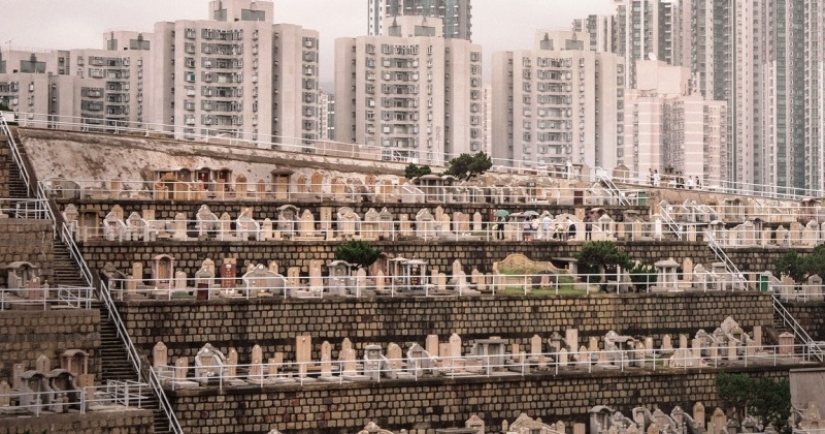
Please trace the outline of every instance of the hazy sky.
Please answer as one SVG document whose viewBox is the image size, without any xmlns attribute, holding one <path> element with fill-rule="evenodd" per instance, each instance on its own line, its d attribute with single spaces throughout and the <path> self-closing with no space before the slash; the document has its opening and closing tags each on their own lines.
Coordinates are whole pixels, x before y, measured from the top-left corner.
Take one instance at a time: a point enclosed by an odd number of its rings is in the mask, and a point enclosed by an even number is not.
<svg viewBox="0 0 825 434">
<path fill-rule="evenodd" d="M 4 50 L 10 47 L 56 49 L 103 48 L 102 34 L 109 29 L 152 31 L 155 22 L 208 18 L 208 0 L 0 0 L 0 43 Z M 608 13 L 612 0 L 473 0 L 473 41 L 483 47 L 485 60 L 489 61 L 494 51 L 525 49 L 532 48 L 534 31 L 538 29 L 569 29 L 572 20 L 593 13 Z M 367 0 L 274 0 L 275 22 L 295 24 L 318 31 L 320 35 L 322 86 L 330 90 L 334 72 L 333 57 L 335 38 L 361 36 L 367 33 Z M 485 63 L 486 75 L 489 76 L 489 63 Z"/>
</svg>

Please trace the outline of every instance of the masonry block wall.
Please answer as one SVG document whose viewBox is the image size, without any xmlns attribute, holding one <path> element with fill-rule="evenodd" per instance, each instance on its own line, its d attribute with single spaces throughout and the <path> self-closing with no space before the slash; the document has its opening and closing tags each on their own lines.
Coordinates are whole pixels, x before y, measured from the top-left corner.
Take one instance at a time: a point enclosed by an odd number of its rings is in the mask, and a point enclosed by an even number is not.
<svg viewBox="0 0 825 434">
<path fill-rule="evenodd" d="M 9 197 L 9 192 L 10 168 L 13 163 L 11 151 L 7 144 L 5 136 L 0 139 L 0 197 Z"/>
<path fill-rule="evenodd" d="M 821 302 L 808 302 L 804 303 L 794 302 L 782 302 L 786 308 L 802 327 L 811 337 L 814 341 L 825 341 L 825 316 L 822 315 L 825 311 L 825 303 Z"/>
<path fill-rule="evenodd" d="M 81 349 L 89 353 L 89 373 L 94 373 L 98 381 L 101 376 L 99 355 L 100 341 L 100 314 L 98 310 L 81 310 L 27 311 L 7 310 L 0 313 L 0 376 L 0 380 L 6 379 L 11 385 L 13 364 L 22 363 L 25 369 L 34 369 L 36 359 L 41 355 L 49 357 L 53 369 L 60 367 L 60 355 L 65 351 L 71 349 Z"/>
<path fill-rule="evenodd" d="M 160 254 L 167 254 L 175 258 L 175 270 L 185 272 L 190 278 L 194 277 L 204 259 L 209 258 L 220 264 L 223 257 L 237 258 L 239 276 L 243 275 L 248 264 L 252 263 L 265 264 L 272 260 L 277 261 L 283 275 L 289 267 L 300 267 L 305 275 L 309 272 L 310 260 L 322 260 L 326 264 L 334 259 L 334 249 L 340 243 L 334 242 L 320 244 L 284 241 L 250 242 L 237 242 L 199 241 L 187 242 L 164 241 L 148 243 L 138 242 L 87 242 L 80 246 L 90 270 L 100 270 L 108 263 L 114 264 L 117 269 L 128 274 L 133 262 L 143 262 L 145 278 L 150 278 L 152 258 Z M 418 241 L 396 242 L 377 241 L 372 244 L 389 255 L 424 259 L 428 264 L 428 270 L 437 269 L 450 275 L 454 260 L 460 260 L 467 274 L 474 268 L 484 273 L 491 273 L 493 262 L 504 260 L 509 254 L 520 253 L 535 261 L 550 261 L 555 258 L 570 258 L 581 248 L 582 243 L 498 242 L 494 243 L 474 242 L 430 242 Z M 704 243 L 649 242 L 618 243 L 632 258 L 651 263 L 672 257 L 681 262 L 682 258 L 689 257 L 696 263 L 709 263 L 714 262 L 711 252 Z"/>
<path fill-rule="evenodd" d="M 53 240 L 53 233 L 51 221 L 42 220 L 6 218 L 8 219 L 0 219 L 0 271 L 0 287 L 6 288 L 7 274 L 6 267 L 11 263 L 17 261 L 26 261 L 38 267 L 41 278 L 52 282 L 54 257 Z"/>
<path fill-rule="evenodd" d="M 132 339 L 139 351 L 150 357 L 153 346 L 160 340 L 169 348 L 169 358 L 187 356 L 192 364 L 198 349 L 208 342 L 226 354 L 232 346 L 238 351 L 240 363 L 250 363 L 251 349 L 256 343 L 262 347 L 265 360 L 275 352 L 284 352 L 284 361 L 295 361 L 295 337 L 306 334 L 312 335 L 314 358 L 320 360 L 320 345 L 325 339 L 333 345 L 335 358 L 342 340 L 349 337 L 360 354 L 364 346 L 371 343 L 383 344 L 417 342 L 423 346 L 427 335 L 436 333 L 444 343 L 453 332 L 461 335 L 467 353 L 473 340 L 498 336 L 520 343 L 526 349 L 532 335 L 542 336 L 546 346 L 553 331 L 563 334 L 567 328 L 578 328 L 582 346 L 590 335 L 602 337 L 610 330 L 633 336 L 653 336 L 658 347 L 662 334 L 672 334 L 676 343 L 680 333 L 692 336 L 700 329 L 712 332 L 730 315 L 748 332 L 756 325 L 772 325 L 772 309 L 770 296 L 754 293 L 681 293 L 673 294 L 584 296 L 580 297 L 484 297 L 460 299 L 394 298 L 299 300 L 290 299 L 191 301 L 144 301 L 120 303 L 118 309 Z"/>
<path fill-rule="evenodd" d="M 610 372 L 576 373 L 563 376 L 538 375 L 408 381 L 387 381 L 379 383 L 318 384 L 289 388 L 266 388 L 253 387 L 218 390 L 189 389 L 173 392 L 172 404 L 185 431 L 218 433 L 263 432 L 275 428 L 283 432 L 298 434 L 333 434 L 357 432 L 371 420 L 375 421 L 383 428 L 397 431 L 403 429 L 432 433 L 434 429 L 456 427 L 475 413 L 486 421 L 488 432 L 499 432 L 502 420 L 514 421 L 522 412 L 547 422 L 563 421 L 569 426 L 574 422 L 587 422 L 588 412 L 595 405 L 605 405 L 628 414 L 632 408 L 640 406 L 659 407 L 668 412 L 677 404 L 689 414 L 695 402 L 703 402 L 709 414 L 719 405 L 715 383 L 716 372 L 690 370 L 684 373 L 641 372 L 627 373 Z M 787 368 L 770 368 L 759 370 L 744 368 L 736 370 L 752 375 L 787 378 Z"/>
<path fill-rule="evenodd" d="M 36 418 L 3 419 L 0 425 L 0 434 L 30 434 L 53 433 L 94 434 L 154 434 L 153 417 L 151 410 L 144 410 L 130 409 L 125 411 L 110 411 L 98 413 L 74 414 L 54 414 L 42 415 Z M 205 430 L 199 432 L 209 432 Z"/>
</svg>

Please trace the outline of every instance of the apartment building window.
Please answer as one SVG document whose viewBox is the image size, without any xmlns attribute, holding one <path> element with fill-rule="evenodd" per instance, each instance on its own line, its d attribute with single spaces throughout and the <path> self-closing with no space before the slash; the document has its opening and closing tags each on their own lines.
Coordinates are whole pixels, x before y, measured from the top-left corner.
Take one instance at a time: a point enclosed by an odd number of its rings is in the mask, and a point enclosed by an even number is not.
<svg viewBox="0 0 825 434">
<path fill-rule="evenodd" d="M 315 40 L 314 38 L 310 38 L 306 37 L 304 38 L 303 39 L 303 46 L 307 48 L 313 48 L 315 45 Z"/>
</svg>

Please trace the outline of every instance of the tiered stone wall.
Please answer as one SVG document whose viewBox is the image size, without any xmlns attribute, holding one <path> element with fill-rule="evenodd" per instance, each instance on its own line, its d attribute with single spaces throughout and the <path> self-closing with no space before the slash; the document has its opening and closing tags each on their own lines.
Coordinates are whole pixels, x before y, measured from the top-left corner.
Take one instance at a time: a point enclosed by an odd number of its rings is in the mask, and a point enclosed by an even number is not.
<svg viewBox="0 0 825 434">
<path fill-rule="evenodd" d="M 26 261 L 38 266 L 41 279 L 52 281 L 54 257 L 52 225 L 50 221 L 6 218 L 0 220 L 0 287 L 6 288 L 7 274 L 6 266 L 11 263 L 17 261 Z"/>
<path fill-rule="evenodd" d="M 821 302 L 809 302 L 805 303 L 793 302 L 782 302 L 785 307 L 802 327 L 811 337 L 814 341 L 825 341 L 825 315 L 822 314 L 825 312 L 825 303 Z"/>
<path fill-rule="evenodd" d="M 233 346 L 238 352 L 241 363 L 249 363 L 252 345 L 261 344 L 265 358 L 277 351 L 284 352 L 284 361 L 295 361 L 294 348 L 296 335 L 312 335 L 314 358 L 320 359 L 320 345 L 325 339 L 334 345 L 336 353 L 343 338 L 349 338 L 357 350 L 370 343 L 398 343 L 417 342 L 423 345 L 427 334 L 438 334 L 443 342 L 454 332 L 461 336 L 467 353 L 472 340 L 500 336 L 527 346 L 531 337 L 537 333 L 546 341 L 554 331 L 563 334 L 567 328 L 577 328 L 583 345 L 589 336 L 602 336 L 611 330 L 632 336 L 653 336 L 657 346 L 663 333 L 678 338 L 679 333 L 693 335 L 700 329 L 712 331 L 731 315 L 747 332 L 755 325 L 772 325 L 772 309 L 770 296 L 754 293 L 681 293 L 674 294 L 584 296 L 580 297 L 488 297 L 461 299 L 402 299 L 398 298 L 299 300 L 294 299 L 189 301 L 145 301 L 120 303 L 119 312 L 136 347 L 149 357 L 156 342 L 162 341 L 168 346 L 170 357 L 188 356 L 191 364 L 198 349 L 208 342 L 225 353 Z"/>
<path fill-rule="evenodd" d="M 27 311 L 7 310 L 0 313 L 0 380 L 5 379 L 11 384 L 13 365 L 21 362 L 26 369 L 34 369 L 36 359 L 43 353 L 51 360 L 52 368 L 60 368 L 60 355 L 67 349 L 81 349 L 89 353 L 89 373 L 93 373 L 99 381 L 101 375 L 99 355 L 100 341 L 100 314 L 98 310 L 85 310 Z"/>
<path fill-rule="evenodd" d="M 106 242 L 96 241 L 82 244 L 81 249 L 90 269 L 99 270 L 111 261 L 120 271 L 129 272 L 133 262 L 142 262 L 147 277 L 149 277 L 152 258 L 160 254 L 168 254 L 175 258 L 175 270 L 186 272 L 189 277 L 194 277 L 204 259 L 210 258 L 218 265 L 224 256 L 238 258 L 238 269 L 241 276 L 249 263 L 266 263 L 272 260 L 277 261 L 284 276 L 288 267 L 301 267 L 304 274 L 308 273 L 311 260 L 321 260 L 327 263 L 334 259 L 334 249 L 340 242 L 332 242 L 321 244 L 284 241 L 250 242 L 239 242 L 197 241 L 187 242 L 167 241 L 147 243 L 139 242 Z M 384 253 L 407 258 L 419 258 L 427 261 L 429 269 L 437 268 L 442 272 L 451 273 L 453 261 L 460 260 L 467 274 L 474 268 L 484 273 L 491 273 L 493 262 L 504 260 L 509 254 L 520 253 L 535 261 L 549 261 L 555 258 L 571 258 L 581 248 L 582 242 L 562 243 L 520 242 L 439 242 L 407 241 L 403 242 L 375 241 L 373 245 L 382 249 Z M 649 242 L 617 243 L 633 258 L 650 264 L 672 256 L 679 262 L 689 256 L 696 263 L 714 263 L 713 255 L 704 243 Z"/>
<path fill-rule="evenodd" d="M 9 197 L 9 190 L 10 168 L 13 163 L 11 152 L 10 147 L 9 149 L 5 136 L 0 139 L 0 197 Z"/>
<path fill-rule="evenodd" d="M 502 420 L 514 421 L 522 412 L 545 421 L 586 422 L 589 410 L 596 405 L 606 405 L 628 414 L 632 408 L 645 405 L 652 409 L 654 405 L 668 412 L 677 404 L 688 412 L 696 402 L 703 402 L 709 413 L 722 404 L 718 401 L 715 379 L 717 371 L 694 371 L 670 373 L 644 371 L 579 373 L 565 376 L 536 375 L 406 381 L 387 381 L 379 383 L 315 384 L 303 387 L 226 389 L 222 392 L 213 390 L 183 389 L 172 393 L 172 404 L 185 431 L 218 433 L 263 432 L 274 428 L 293 434 L 338 434 L 342 432 L 357 432 L 373 419 L 383 428 L 392 430 L 415 429 L 433 433 L 434 429 L 456 427 L 475 413 L 485 420 L 489 431 L 499 432 Z M 748 372 L 752 375 L 787 378 L 787 368 L 753 370 L 741 367 L 737 372 Z"/>
<path fill-rule="evenodd" d="M 5 418 L 0 421 L 0 434 L 30 434 L 53 433 L 94 434 L 145 434 L 154 433 L 153 415 L 150 410 L 133 409 L 122 411 L 109 411 L 98 413 L 91 412 L 84 414 L 50 414 L 37 417 L 21 418 Z M 205 430 L 199 432 L 209 432 Z"/>
</svg>

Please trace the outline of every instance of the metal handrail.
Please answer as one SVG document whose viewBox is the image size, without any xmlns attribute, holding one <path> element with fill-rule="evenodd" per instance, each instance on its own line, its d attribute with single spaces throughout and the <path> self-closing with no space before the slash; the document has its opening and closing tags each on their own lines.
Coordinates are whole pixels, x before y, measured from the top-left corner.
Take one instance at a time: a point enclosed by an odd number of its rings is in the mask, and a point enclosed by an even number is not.
<svg viewBox="0 0 825 434">
<path fill-rule="evenodd" d="M 808 346 L 808 350 L 818 358 L 820 362 L 825 361 L 825 353 L 819 343 L 813 340 L 810 336 L 792 316 L 788 310 L 784 307 L 778 297 L 774 294 L 772 297 L 772 302 L 774 310 L 778 314 L 785 324 L 791 328 L 795 336 L 797 337 Z"/>
<path fill-rule="evenodd" d="M 667 224 L 669 228 L 677 237 L 680 242 L 682 239 L 682 232 L 680 226 L 673 220 L 668 211 L 665 207 L 660 206 L 659 214 L 661 215 L 663 219 Z"/>
<path fill-rule="evenodd" d="M 601 182 L 605 187 L 609 191 L 616 197 L 621 205 L 626 206 L 631 206 L 630 202 L 622 190 L 613 182 L 611 178 L 605 175 L 606 172 L 600 167 L 596 167 L 595 172 L 596 177 L 597 181 Z"/>
<path fill-rule="evenodd" d="M 141 375 L 140 362 L 138 354 L 118 313 L 116 306 L 108 293 L 108 289 L 101 283 L 100 298 L 104 303 L 110 316 L 115 323 L 119 336 L 127 349 L 128 357 L 138 373 L 138 379 Z M 59 233 L 61 240 L 67 248 L 70 256 L 78 266 L 81 276 L 89 287 L 94 286 L 94 278 L 73 238 L 72 233 L 68 226 L 62 221 Z M 31 179 L 6 121 L 0 112 L 0 129 L 6 136 L 14 158 L 29 192 L 32 191 Z M 159 405 L 169 418 L 171 429 L 177 434 L 183 434 L 182 429 L 174 415 L 170 405 L 163 392 L 157 385 L 150 382 L 158 398 Z M 53 223 L 53 230 L 57 235 L 57 220 L 54 215 L 56 210 L 52 209 L 53 203 L 49 202 L 41 183 L 34 189 L 39 200 L 43 202 L 47 214 Z"/>
</svg>

